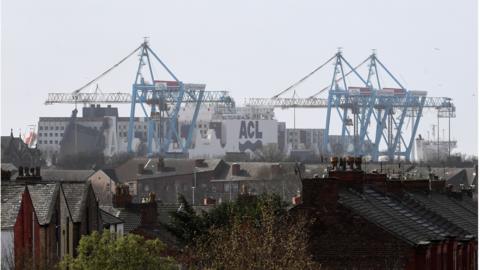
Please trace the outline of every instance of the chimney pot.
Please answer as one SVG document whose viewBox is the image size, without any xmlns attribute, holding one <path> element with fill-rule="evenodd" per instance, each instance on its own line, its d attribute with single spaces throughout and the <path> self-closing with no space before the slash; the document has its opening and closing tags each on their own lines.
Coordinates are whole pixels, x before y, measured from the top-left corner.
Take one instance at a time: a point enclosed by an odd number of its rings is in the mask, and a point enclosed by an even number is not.
<svg viewBox="0 0 480 270">
<path fill-rule="evenodd" d="M 338 163 L 338 158 L 336 157 L 332 157 L 331 160 L 331 164 L 333 168 L 333 170 L 336 170 Z"/>
<path fill-rule="evenodd" d="M 120 185 L 116 186 L 116 191 L 113 197 L 113 201 L 112 202 L 114 207 L 119 207 L 123 208 L 127 205 L 131 203 L 132 199 L 132 197 L 129 193 L 129 186 L 127 185 Z"/>
<path fill-rule="evenodd" d="M 353 170 L 354 168 L 354 157 L 350 156 L 348 156 L 346 161 L 348 165 L 350 170 Z"/>
<path fill-rule="evenodd" d="M 360 156 L 358 157 L 356 157 L 355 160 L 355 165 L 357 170 L 362 170 L 362 157 Z"/>
</svg>

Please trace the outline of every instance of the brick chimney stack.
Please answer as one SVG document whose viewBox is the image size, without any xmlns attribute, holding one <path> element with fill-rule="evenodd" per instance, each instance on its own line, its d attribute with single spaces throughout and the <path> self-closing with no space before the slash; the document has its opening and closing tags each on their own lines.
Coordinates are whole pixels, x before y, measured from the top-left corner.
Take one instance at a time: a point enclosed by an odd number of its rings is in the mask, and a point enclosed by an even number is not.
<svg viewBox="0 0 480 270">
<path fill-rule="evenodd" d="M 114 193 L 112 202 L 114 207 L 123 208 L 125 208 L 129 203 L 130 205 L 132 201 L 132 197 L 129 193 L 129 186 L 127 185 L 117 185 L 115 191 L 115 195 Z"/>
<path fill-rule="evenodd" d="M 18 175 L 16 179 L 17 180 L 42 180 L 41 174 L 40 167 L 31 168 L 27 167 L 23 167 L 21 165 L 18 169 Z"/>
<path fill-rule="evenodd" d="M 233 163 L 232 166 L 232 175 L 236 176 L 240 175 L 240 173 L 241 167 L 240 169 L 240 164 L 236 163 Z"/>
</svg>

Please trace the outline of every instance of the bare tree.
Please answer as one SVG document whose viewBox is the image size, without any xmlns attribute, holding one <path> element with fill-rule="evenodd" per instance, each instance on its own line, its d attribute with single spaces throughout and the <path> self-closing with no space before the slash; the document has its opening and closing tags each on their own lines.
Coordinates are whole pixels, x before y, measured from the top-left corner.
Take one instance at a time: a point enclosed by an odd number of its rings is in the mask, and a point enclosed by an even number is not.
<svg viewBox="0 0 480 270">
<path fill-rule="evenodd" d="M 265 145 L 260 149 L 255 151 L 254 154 L 254 161 L 271 162 L 277 162 L 284 161 L 286 158 L 285 154 L 281 151 L 279 149 L 277 144 L 273 143 L 270 143 Z"/>
</svg>

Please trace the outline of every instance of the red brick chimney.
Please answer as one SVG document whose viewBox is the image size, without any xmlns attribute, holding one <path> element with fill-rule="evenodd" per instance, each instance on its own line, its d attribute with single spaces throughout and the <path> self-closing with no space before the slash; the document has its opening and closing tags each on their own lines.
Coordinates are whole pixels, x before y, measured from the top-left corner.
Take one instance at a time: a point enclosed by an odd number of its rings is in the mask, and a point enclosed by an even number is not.
<svg viewBox="0 0 480 270">
<path fill-rule="evenodd" d="M 129 186 L 127 185 L 117 185 L 115 190 L 115 194 L 113 196 L 112 202 L 114 207 L 125 208 L 129 203 L 130 205 L 132 201 L 132 197 L 129 193 Z"/>
<path fill-rule="evenodd" d="M 236 163 L 233 163 L 232 166 L 232 175 L 237 176 L 241 175 L 240 174 L 240 164 Z"/>
<path fill-rule="evenodd" d="M 40 167 L 31 168 L 27 167 L 24 167 L 20 166 L 18 170 L 19 170 L 18 175 L 16 179 L 19 180 L 42 180 L 41 174 Z"/>
</svg>

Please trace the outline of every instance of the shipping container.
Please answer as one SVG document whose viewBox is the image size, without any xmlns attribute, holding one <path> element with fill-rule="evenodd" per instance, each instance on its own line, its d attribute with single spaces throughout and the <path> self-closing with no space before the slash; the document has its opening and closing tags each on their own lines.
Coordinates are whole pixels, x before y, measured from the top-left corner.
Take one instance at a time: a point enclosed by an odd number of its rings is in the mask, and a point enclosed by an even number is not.
<svg viewBox="0 0 480 270">
<path fill-rule="evenodd" d="M 394 96 L 395 94 L 394 89 L 388 88 L 383 88 L 382 90 L 378 90 L 377 93 L 378 96 Z"/>
<path fill-rule="evenodd" d="M 405 96 L 406 92 L 406 90 L 401 88 L 383 88 L 383 90 L 389 90 L 393 91 L 394 95 L 397 96 Z"/>
<path fill-rule="evenodd" d="M 415 96 L 427 96 L 427 91 L 426 91 L 413 90 L 409 91 L 410 95 Z"/>
</svg>

